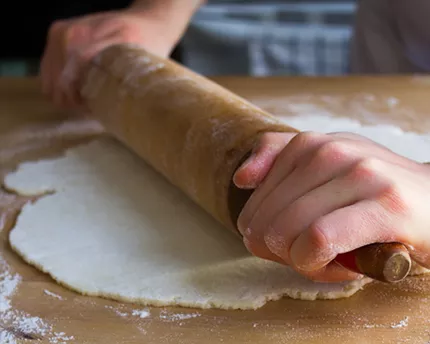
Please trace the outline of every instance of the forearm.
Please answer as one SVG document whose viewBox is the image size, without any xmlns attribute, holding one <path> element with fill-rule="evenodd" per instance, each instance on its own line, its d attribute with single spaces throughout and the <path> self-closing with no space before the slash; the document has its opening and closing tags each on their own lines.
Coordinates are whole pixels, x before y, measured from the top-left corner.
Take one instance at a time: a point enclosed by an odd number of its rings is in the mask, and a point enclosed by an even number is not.
<svg viewBox="0 0 430 344">
<path fill-rule="evenodd" d="M 167 32 L 172 35 L 176 36 L 174 39 L 178 41 L 186 29 L 193 15 L 207 0 L 136 0 L 131 3 L 130 8 L 134 11 L 141 12 L 146 18 L 150 17 L 154 20 L 162 22 Z"/>
<path fill-rule="evenodd" d="M 140 8 L 146 11 L 151 10 L 158 12 L 168 11 L 172 13 L 172 10 L 183 13 L 188 12 L 190 17 L 202 4 L 206 3 L 206 0 L 136 0 L 132 1 L 130 6 L 134 8 Z"/>
</svg>

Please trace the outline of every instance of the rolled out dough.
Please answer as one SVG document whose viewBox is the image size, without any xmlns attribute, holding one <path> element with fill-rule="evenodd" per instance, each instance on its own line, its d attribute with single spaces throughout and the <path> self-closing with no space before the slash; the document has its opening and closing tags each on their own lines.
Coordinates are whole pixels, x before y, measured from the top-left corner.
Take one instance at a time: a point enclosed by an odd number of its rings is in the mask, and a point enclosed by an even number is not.
<svg viewBox="0 0 430 344">
<path fill-rule="evenodd" d="M 257 309 L 270 300 L 275 300 L 285 296 L 307 300 L 340 298 L 351 296 L 370 280 L 364 279 L 359 281 L 332 284 L 311 282 L 282 265 L 250 256 L 238 238 L 223 228 L 142 161 L 113 140 L 103 139 L 68 150 L 62 158 L 22 163 L 17 171 L 6 176 L 5 186 L 22 194 L 31 195 L 52 191 L 33 204 L 26 204 L 9 236 L 11 245 L 26 261 L 52 276 L 58 282 L 80 293 L 151 305 L 177 305 L 206 308 L 245 309 Z M 315 117 L 308 119 L 288 119 L 288 123 L 302 130 L 321 130 L 323 123 L 325 132 L 336 130 L 350 130 L 372 138 L 386 145 L 400 149 L 399 153 L 421 161 L 430 161 L 430 138 L 413 134 L 406 134 L 393 127 L 363 127 L 349 120 L 338 120 Z"/>
</svg>

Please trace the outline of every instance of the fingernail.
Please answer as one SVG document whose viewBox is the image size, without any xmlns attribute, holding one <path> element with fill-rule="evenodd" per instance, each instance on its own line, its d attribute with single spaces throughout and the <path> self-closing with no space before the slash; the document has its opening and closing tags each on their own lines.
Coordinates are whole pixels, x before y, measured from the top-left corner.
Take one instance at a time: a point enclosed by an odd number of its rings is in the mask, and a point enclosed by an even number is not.
<svg viewBox="0 0 430 344">
<path fill-rule="evenodd" d="M 243 232 L 242 235 L 245 237 L 250 237 L 252 233 L 252 232 L 251 228 L 247 227 Z"/>
<path fill-rule="evenodd" d="M 252 233 L 251 227 L 250 229 L 248 226 L 240 226 L 238 223 L 238 229 L 241 234 L 244 238 L 250 237 Z"/>
<path fill-rule="evenodd" d="M 306 253 L 302 251 L 304 249 L 302 244 L 297 238 L 292 245 L 289 254 L 290 260 L 292 264 L 293 265 L 297 268 L 304 271 L 309 271 L 316 270 L 311 268 L 305 264 L 303 264 L 303 262 L 306 258 Z"/>
<path fill-rule="evenodd" d="M 286 244 L 284 236 L 279 233 L 273 229 L 270 229 L 264 237 L 264 240 L 267 246 L 272 253 L 280 257 L 284 257 L 286 253 Z"/>
<path fill-rule="evenodd" d="M 253 177 L 249 178 L 244 171 L 253 163 L 256 156 L 256 153 L 252 153 L 241 165 L 236 171 L 234 174 L 233 179 L 234 184 L 239 188 L 246 189 L 251 189 L 255 188 L 253 184 Z"/>
</svg>

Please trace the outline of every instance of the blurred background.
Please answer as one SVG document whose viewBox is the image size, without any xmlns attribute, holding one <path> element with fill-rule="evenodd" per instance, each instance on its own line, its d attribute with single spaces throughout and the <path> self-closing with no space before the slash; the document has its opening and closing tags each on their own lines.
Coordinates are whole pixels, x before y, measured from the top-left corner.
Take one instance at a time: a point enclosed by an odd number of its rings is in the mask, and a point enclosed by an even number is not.
<svg viewBox="0 0 430 344">
<path fill-rule="evenodd" d="M 349 45 L 353 29 L 356 0 L 333 0 L 329 1 L 315 0 L 254 1 L 250 0 L 210 0 L 194 17 L 189 28 L 182 41 L 174 52 L 173 58 L 204 75 L 248 75 L 257 76 L 280 75 L 338 75 L 348 73 Z M 32 41 L 37 42 L 41 37 L 29 38 L 25 43 L 16 38 L 16 49 L 0 50 L 0 75 L 7 76 L 33 75 L 38 73 L 40 49 L 31 45 Z M 62 7 L 58 14 L 58 18 L 66 18 L 80 13 L 91 12 L 91 7 L 79 7 L 71 1 L 69 8 Z M 41 16 L 33 15 L 31 8 L 27 25 L 42 25 L 47 30 L 49 23 Z M 109 1 L 103 1 L 105 9 L 112 9 L 116 6 L 109 6 Z M 38 12 L 43 11 L 37 1 Z M 124 1 L 124 7 L 129 2 Z"/>
<path fill-rule="evenodd" d="M 182 56 L 183 62 L 202 74 L 241 74 L 257 76 L 278 75 L 284 74 L 293 75 L 336 75 L 348 72 L 349 46 L 354 23 L 355 1 L 351 0 L 325 1 L 281 1 L 277 3 L 268 1 L 225 1 L 220 0 L 211 2 L 196 14 L 182 43 Z"/>
</svg>

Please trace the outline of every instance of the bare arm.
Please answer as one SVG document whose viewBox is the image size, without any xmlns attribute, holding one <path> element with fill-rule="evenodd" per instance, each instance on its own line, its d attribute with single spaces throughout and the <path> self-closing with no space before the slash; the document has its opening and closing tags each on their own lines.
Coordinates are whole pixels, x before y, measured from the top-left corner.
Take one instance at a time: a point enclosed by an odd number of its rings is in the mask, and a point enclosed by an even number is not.
<svg viewBox="0 0 430 344">
<path fill-rule="evenodd" d="M 81 104 L 79 93 L 80 79 L 87 63 L 103 49 L 115 44 L 129 43 L 138 44 L 154 54 L 167 57 L 181 38 L 196 10 L 203 4 L 206 0 L 134 0 L 129 7 L 122 10 L 90 14 L 80 17 L 57 21 L 50 28 L 43 58 L 41 64 L 42 89 L 56 104 L 67 107 L 75 107 Z"/>
<path fill-rule="evenodd" d="M 201 6 L 207 2 L 206 0 L 134 0 L 130 6 L 130 10 L 140 13 L 147 18 L 152 18 L 152 20 L 164 23 L 165 33 L 174 37 L 174 45 L 179 41 L 187 27 L 192 17 Z"/>
</svg>

